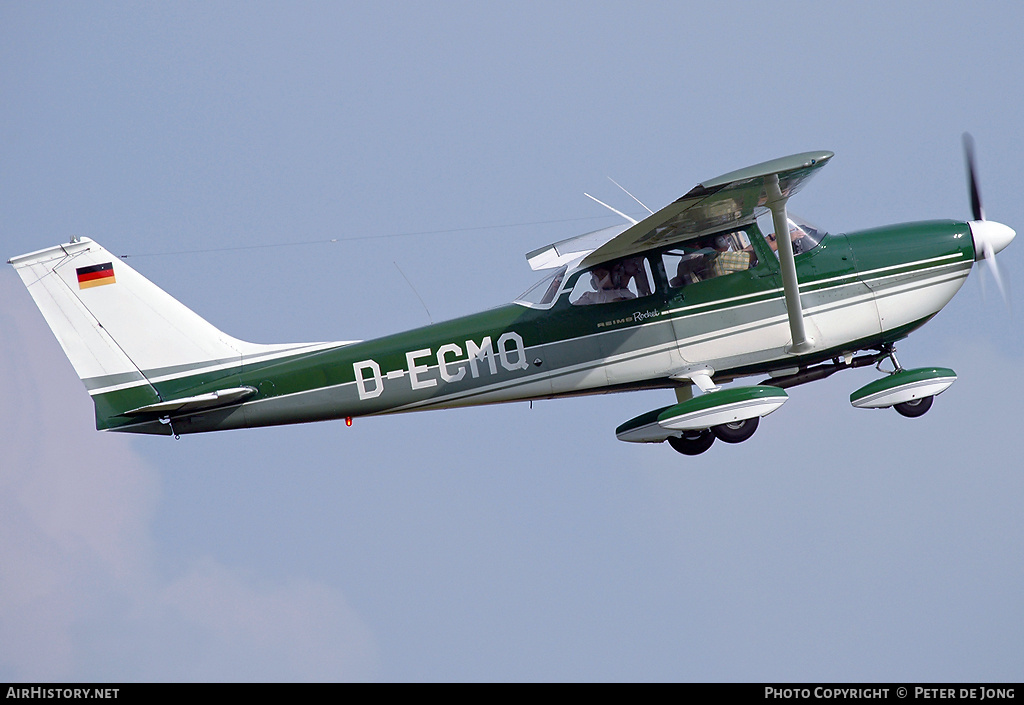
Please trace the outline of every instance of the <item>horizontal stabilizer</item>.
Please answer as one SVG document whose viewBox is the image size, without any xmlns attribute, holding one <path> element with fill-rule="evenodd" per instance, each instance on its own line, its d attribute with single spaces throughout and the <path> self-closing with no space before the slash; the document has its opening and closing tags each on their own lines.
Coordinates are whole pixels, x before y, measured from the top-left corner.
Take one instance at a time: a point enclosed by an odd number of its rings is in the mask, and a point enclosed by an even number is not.
<svg viewBox="0 0 1024 705">
<path fill-rule="evenodd" d="M 137 408 L 124 412 L 124 416 L 134 416 L 155 413 L 166 415 L 174 415 L 199 411 L 224 406 L 243 401 L 251 397 L 257 393 L 257 388 L 248 386 L 226 389 L 184 398 L 155 403 Z"/>
</svg>

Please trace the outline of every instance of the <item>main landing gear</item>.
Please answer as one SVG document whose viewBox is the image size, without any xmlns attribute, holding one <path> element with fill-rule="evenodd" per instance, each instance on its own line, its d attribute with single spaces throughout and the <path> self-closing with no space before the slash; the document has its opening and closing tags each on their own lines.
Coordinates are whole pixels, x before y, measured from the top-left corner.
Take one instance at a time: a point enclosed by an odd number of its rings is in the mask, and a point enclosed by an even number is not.
<svg viewBox="0 0 1024 705">
<path fill-rule="evenodd" d="M 667 440 L 669 444 L 673 449 L 682 454 L 691 456 L 700 454 L 708 450 L 714 442 L 715 436 L 710 429 L 704 429 L 702 430 L 691 430 L 683 431 L 680 436 L 669 436 Z"/>
<path fill-rule="evenodd" d="M 685 455 L 698 455 L 708 450 L 712 445 L 716 438 L 724 442 L 733 444 L 742 442 L 750 438 L 757 429 L 759 422 L 759 417 L 752 418 L 714 426 L 707 429 L 683 431 L 681 436 L 669 436 L 667 440 L 670 446 L 676 451 Z"/>
<path fill-rule="evenodd" d="M 734 444 L 742 442 L 750 438 L 758 428 L 760 417 L 755 417 L 748 419 L 714 426 L 710 429 L 715 437 L 727 443 Z"/>
</svg>

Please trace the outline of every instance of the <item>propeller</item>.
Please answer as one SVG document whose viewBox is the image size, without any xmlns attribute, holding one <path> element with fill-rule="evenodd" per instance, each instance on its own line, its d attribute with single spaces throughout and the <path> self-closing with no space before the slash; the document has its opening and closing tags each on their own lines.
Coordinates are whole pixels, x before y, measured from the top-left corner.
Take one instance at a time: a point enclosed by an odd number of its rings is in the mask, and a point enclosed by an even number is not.
<svg viewBox="0 0 1024 705">
<path fill-rule="evenodd" d="M 965 132 L 963 135 L 963 142 L 971 200 L 972 211 L 973 219 L 977 221 L 984 221 L 985 217 L 981 202 L 979 190 L 976 177 L 976 170 L 974 154 L 974 141 L 972 137 L 969 133 Z"/>
<path fill-rule="evenodd" d="M 963 140 L 973 219 L 969 224 L 974 244 L 976 261 L 985 260 L 1004 301 L 1008 303 L 1007 296 L 996 260 L 995 255 L 1007 246 L 1015 236 L 1015 231 L 1007 226 L 997 222 L 986 220 L 978 186 L 974 154 L 974 141 L 970 134 L 965 132 L 963 136 Z"/>
</svg>

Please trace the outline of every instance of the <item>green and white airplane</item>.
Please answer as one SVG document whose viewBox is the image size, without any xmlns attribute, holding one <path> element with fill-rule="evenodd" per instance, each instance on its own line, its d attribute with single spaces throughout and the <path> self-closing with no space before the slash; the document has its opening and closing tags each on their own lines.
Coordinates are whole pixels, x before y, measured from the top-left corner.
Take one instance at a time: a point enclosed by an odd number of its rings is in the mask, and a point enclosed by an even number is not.
<svg viewBox="0 0 1024 705">
<path fill-rule="evenodd" d="M 168 435 L 296 423 L 442 408 L 657 388 L 675 390 L 675 402 L 622 423 L 615 432 L 622 441 L 668 444 L 689 456 L 706 451 L 717 438 L 733 444 L 750 438 L 760 419 L 787 401 L 787 388 L 855 367 L 891 361 L 892 371 L 850 395 L 854 407 L 892 407 L 905 416 L 920 416 L 957 377 L 950 368 L 901 368 L 893 345 L 927 322 L 958 292 L 976 261 L 988 260 L 999 282 L 994 256 L 1016 236 L 1012 228 L 983 218 L 969 142 L 965 142 L 974 215 L 971 221 L 935 220 L 829 235 L 788 216 L 787 201 L 834 156 L 828 151 L 807 152 L 759 164 L 703 182 L 676 201 L 645 218 L 564 240 L 528 253 L 529 265 L 547 275 L 514 302 L 488 311 L 369 341 L 262 345 L 227 336 L 93 241 L 85 238 L 10 259 L 94 400 L 97 429 Z M 754 375 L 767 378 L 755 385 L 722 385 Z M 770 214 L 773 234 L 759 230 L 757 217 Z"/>
</svg>

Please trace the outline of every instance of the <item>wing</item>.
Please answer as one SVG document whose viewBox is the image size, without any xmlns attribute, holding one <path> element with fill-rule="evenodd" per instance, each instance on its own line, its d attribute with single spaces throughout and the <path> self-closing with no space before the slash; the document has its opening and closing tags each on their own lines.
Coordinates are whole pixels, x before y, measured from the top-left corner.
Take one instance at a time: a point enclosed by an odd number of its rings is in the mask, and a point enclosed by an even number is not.
<svg viewBox="0 0 1024 705">
<path fill-rule="evenodd" d="M 777 174 L 782 195 L 787 198 L 796 193 L 811 176 L 835 155 L 829 151 L 817 151 L 792 155 L 731 172 L 700 184 L 676 201 L 634 225 L 609 228 L 559 242 L 528 254 L 527 258 L 534 270 L 561 265 L 570 254 L 577 258 L 585 254 L 581 262 L 584 267 L 680 241 L 701 233 L 725 229 L 750 222 L 767 210 L 765 182 L 766 177 Z"/>
<path fill-rule="evenodd" d="M 572 237 L 532 251 L 526 254 L 528 262 L 533 270 L 539 270 L 555 268 L 579 260 L 619 235 L 628 228 L 629 224 L 620 224 L 581 235 Z"/>
</svg>

